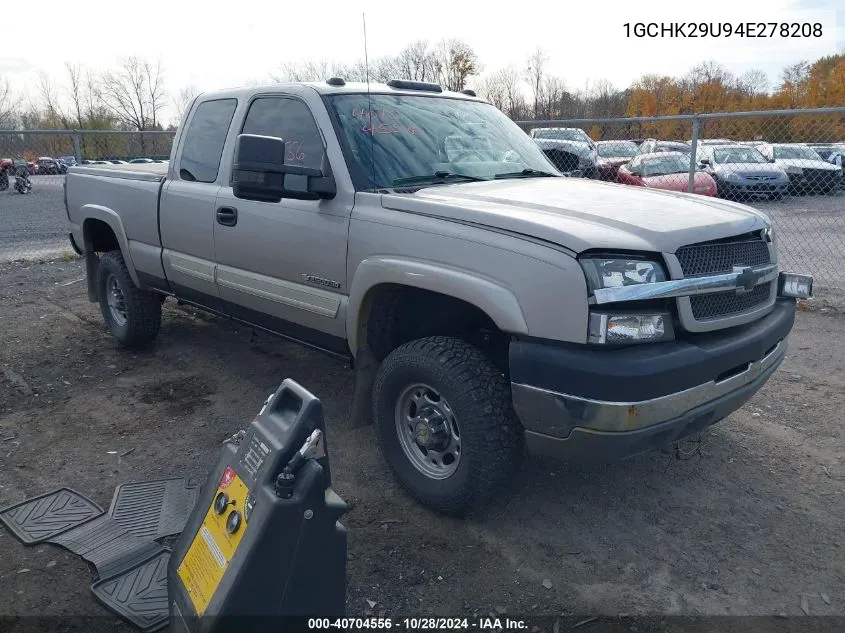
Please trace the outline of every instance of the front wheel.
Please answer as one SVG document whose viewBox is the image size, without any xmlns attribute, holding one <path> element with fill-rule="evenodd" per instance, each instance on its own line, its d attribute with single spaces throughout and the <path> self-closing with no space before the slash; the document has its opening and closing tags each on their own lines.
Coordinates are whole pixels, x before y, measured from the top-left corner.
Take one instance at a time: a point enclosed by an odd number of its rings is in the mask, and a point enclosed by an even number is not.
<svg viewBox="0 0 845 633">
<path fill-rule="evenodd" d="M 474 506 L 481 505 L 509 482 L 522 455 L 522 428 L 512 408 L 509 385 L 503 375 L 480 350 L 460 339 L 437 336 L 410 341 L 392 351 L 378 369 L 373 389 L 373 408 L 378 442 L 383 455 L 401 483 L 416 499 L 435 510 L 449 514 L 462 514 Z"/>
<path fill-rule="evenodd" d="M 4 191 L 8 189 L 9 185 L 9 180 L 7 175 L 5 174 L 0 174 L 0 191 Z"/>
<path fill-rule="evenodd" d="M 140 290 L 133 282 L 120 251 L 112 251 L 105 254 L 99 261 L 97 277 L 97 288 L 102 315 L 111 333 L 123 346 L 133 348 L 142 347 L 154 339 L 159 331 L 161 319 L 161 302 L 156 294 Z"/>
</svg>

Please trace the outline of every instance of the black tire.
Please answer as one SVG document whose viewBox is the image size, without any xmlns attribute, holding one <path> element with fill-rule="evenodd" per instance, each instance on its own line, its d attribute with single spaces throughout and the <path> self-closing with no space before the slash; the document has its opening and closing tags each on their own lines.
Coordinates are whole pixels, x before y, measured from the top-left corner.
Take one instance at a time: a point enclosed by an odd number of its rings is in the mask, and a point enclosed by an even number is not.
<svg viewBox="0 0 845 633">
<path fill-rule="evenodd" d="M 510 481 L 523 453 L 523 437 L 522 428 L 512 408 L 509 385 L 503 375 L 479 349 L 460 339 L 441 336 L 433 336 L 409 342 L 392 351 L 378 368 L 373 389 L 373 411 L 379 447 L 389 465 L 408 492 L 419 501 L 437 511 L 453 515 L 461 515 L 472 508 L 483 504 Z M 402 392 L 416 383 L 424 383 L 438 391 L 449 404 L 460 430 L 460 456 L 454 473 L 444 479 L 431 478 L 417 468 L 406 454 L 399 437 L 396 413 Z"/>
<path fill-rule="evenodd" d="M 9 181 L 8 177 L 4 174 L 0 174 L 0 191 L 5 191 L 9 186 Z"/>
<path fill-rule="evenodd" d="M 99 261 L 97 276 L 97 289 L 102 315 L 111 334 L 125 347 L 134 348 L 142 347 L 155 339 L 160 328 L 161 318 L 161 302 L 157 294 L 144 291 L 135 286 L 120 251 L 112 251 L 103 255 Z M 114 282 L 122 294 L 125 319 L 121 324 L 109 304 L 109 287 Z"/>
</svg>

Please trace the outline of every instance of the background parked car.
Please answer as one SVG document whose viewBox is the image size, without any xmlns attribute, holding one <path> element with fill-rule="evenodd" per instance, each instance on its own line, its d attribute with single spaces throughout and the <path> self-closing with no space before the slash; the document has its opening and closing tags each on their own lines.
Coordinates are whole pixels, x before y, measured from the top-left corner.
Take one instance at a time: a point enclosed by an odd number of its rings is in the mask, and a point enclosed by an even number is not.
<svg viewBox="0 0 845 633">
<path fill-rule="evenodd" d="M 818 143 L 809 143 L 805 144 L 812 149 L 824 160 L 828 162 L 831 156 L 836 153 L 845 153 L 845 144 L 829 143 L 822 144 Z"/>
<path fill-rule="evenodd" d="M 562 173 L 571 174 L 579 170 L 583 176 L 589 178 L 596 178 L 598 174 L 597 164 L 598 158 L 595 144 L 585 132 L 579 128 L 535 128 L 530 131 L 529 135 Z"/>
<path fill-rule="evenodd" d="M 657 189 L 682 192 L 687 192 L 689 181 L 689 167 L 690 155 L 680 152 L 659 152 L 648 154 L 639 154 L 628 163 L 619 167 L 617 178 L 618 183 Z M 716 183 L 712 177 L 703 171 L 696 171 L 694 175 L 693 188 L 694 193 L 707 196 L 716 196 L 718 192 Z"/>
<path fill-rule="evenodd" d="M 136 159 L 132 159 L 128 162 L 131 164 L 147 164 L 155 162 L 152 159 L 148 158 L 134 158 Z"/>
<path fill-rule="evenodd" d="M 785 171 L 778 166 L 770 163 L 756 148 L 737 144 L 723 146 L 717 145 L 701 147 L 698 152 L 697 159 L 701 168 L 715 179 L 720 197 L 744 200 L 757 197 L 779 199 L 788 193 L 790 181 Z"/>
<path fill-rule="evenodd" d="M 842 173 L 839 187 L 845 189 L 845 147 L 841 150 L 836 150 L 827 158 L 828 162 L 836 166 L 840 167 Z"/>
<path fill-rule="evenodd" d="M 639 153 L 639 148 L 635 142 L 622 140 L 617 141 L 613 140 L 601 141 L 596 143 L 598 159 L 597 167 L 598 173 L 598 177 L 603 180 L 612 181 L 616 181 L 617 172 L 620 166 L 628 162 Z"/>
<path fill-rule="evenodd" d="M 770 162 L 781 168 L 788 174 L 790 181 L 790 191 L 794 193 L 803 193 L 826 194 L 838 188 L 842 177 L 841 169 L 823 160 L 812 148 L 802 144 L 765 144 L 757 148 L 766 158 Z"/>
<path fill-rule="evenodd" d="M 128 161 L 116 159 L 112 159 L 108 161 L 112 164 L 121 165 L 129 164 Z"/>
<path fill-rule="evenodd" d="M 68 155 L 64 156 L 60 156 L 56 159 L 64 163 L 68 167 L 76 166 L 77 162 L 75 156 Z"/>
<path fill-rule="evenodd" d="M 690 145 L 681 141 L 668 141 L 653 139 L 646 139 L 639 147 L 639 152 L 645 154 L 649 153 L 668 152 L 680 152 L 690 154 L 692 150 Z"/>
<path fill-rule="evenodd" d="M 697 143 L 699 147 L 700 146 L 721 145 L 734 145 L 738 142 L 731 139 L 721 138 L 716 139 L 699 139 Z M 690 146 L 692 143 L 692 139 L 686 143 Z"/>
<path fill-rule="evenodd" d="M 38 169 L 38 173 L 44 175 L 57 175 L 63 172 L 62 171 L 58 160 L 51 157 L 39 157 L 36 162 Z"/>
</svg>

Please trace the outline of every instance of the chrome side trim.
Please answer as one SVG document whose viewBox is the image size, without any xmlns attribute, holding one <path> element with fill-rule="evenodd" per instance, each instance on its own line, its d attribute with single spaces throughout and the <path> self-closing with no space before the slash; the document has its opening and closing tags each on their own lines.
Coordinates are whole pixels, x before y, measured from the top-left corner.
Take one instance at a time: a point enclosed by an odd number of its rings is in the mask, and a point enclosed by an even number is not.
<svg viewBox="0 0 845 633">
<path fill-rule="evenodd" d="M 526 429 L 557 437 L 566 437 L 575 426 L 608 432 L 631 431 L 674 419 L 696 408 L 718 399 L 737 389 L 773 373 L 786 354 L 787 342 L 784 338 L 768 354 L 758 361 L 751 362 L 746 369 L 723 380 L 709 382 L 672 394 L 648 400 L 633 402 L 600 401 L 552 391 L 520 383 L 512 383 L 512 398 L 515 411 Z"/>
<path fill-rule="evenodd" d="M 224 266 L 218 266 L 216 276 L 218 285 L 235 291 L 330 318 L 336 318 L 341 303 L 339 294 L 316 288 L 312 288 L 304 285 Z"/>
<path fill-rule="evenodd" d="M 207 260 L 171 251 L 167 253 L 170 264 L 173 270 L 194 278 L 213 283 L 215 282 L 215 263 Z"/>
<path fill-rule="evenodd" d="M 734 267 L 733 272 L 719 275 L 696 277 L 612 288 L 602 288 L 594 291 L 594 304 L 600 304 L 627 301 L 682 297 L 734 290 L 740 292 L 745 292 L 760 284 L 776 280 L 779 273 L 777 264 L 767 264 L 759 267 Z"/>
</svg>

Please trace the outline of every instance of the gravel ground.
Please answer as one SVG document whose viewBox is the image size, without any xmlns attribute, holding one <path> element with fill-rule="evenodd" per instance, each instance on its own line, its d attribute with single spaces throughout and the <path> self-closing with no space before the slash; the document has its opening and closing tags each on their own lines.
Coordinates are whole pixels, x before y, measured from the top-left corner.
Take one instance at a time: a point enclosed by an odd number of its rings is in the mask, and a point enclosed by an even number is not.
<svg viewBox="0 0 845 633">
<path fill-rule="evenodd" d="M 701 443 L 686 442 L 680 447 L 685 460 L 657 452 L 610 466 L 581 467 L 535 459 L 525 462 L 516 479 L 488 508 L 463 520 L 443 518 L 418 505 L 401 490 L 379 455 L 371 428 L 347 429 L 343 423 L 351 395 L 352 373 L 335 360 L 241 326 L 167 303 L 161 335 L 150 350 L 133 353 L 120 350 L 104 329 L 97 305 L 87 303 L 81 262 L 0 263 L 0 507 L 61 486 L 73 487 L 105 507 L 119 483 L 181 475 L 202 482 L 224 439 L 251 419 L 265 398 L 286 376 L 296 379 L 323 399 L 336 490 L 351 506 L 343 522 L 349 529 L 348 615 L 471 615 L 491 613 L 619 616 L 623 614 L 706 616 L 769 615 L 802 616 L 783 629 L 766 620 L 743 631 L 834 630 L 826 621 L 803 618 L 802 602 L 811 615 L 845 615 L 845 436 L 839 415 L 845 405 L 845 339 L 830 334 L 845 324 L 842 314 L 800 311 L 785 362 L 768 384 L 742 409 L 704 435 Z M 26 547 L 0 528 L 0 616 L 106 614 L 87 589 L 92 575 L 83 560 L 55 546 Z M 639 626 L 639 632 L 679 630 L 658 623 Z M 104 617 L 111 632 L 132 630 L 112 618 Z M 682 630 L 739 630 L 723 620 L 718 626 Z M 578 631 L 612 630 L 590 625 Z M 134 451 L 122 458 L 108 452 Z"/>
<path fill-rule="evenodd" d="M 789 197 L 779 202 L 754 201 L 752 205 L 768 214 L 773 220 L 777 231 L 782 267 L 815 275 L 816 295 L 845 310 L 845 282 L 841 273 L 845 243 L 845 190 L 834 195 Z M 0 262 L 27 259 L 43 259 L 70 251 L 66 216 L 63 201 L 62 176 L 33 176 L 33 193 L 23 196 L 9 191 L 0 193 L 0 216 L 4 220 L 0 228 Z"/>
</svg>

